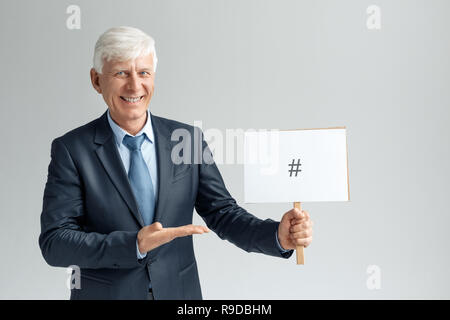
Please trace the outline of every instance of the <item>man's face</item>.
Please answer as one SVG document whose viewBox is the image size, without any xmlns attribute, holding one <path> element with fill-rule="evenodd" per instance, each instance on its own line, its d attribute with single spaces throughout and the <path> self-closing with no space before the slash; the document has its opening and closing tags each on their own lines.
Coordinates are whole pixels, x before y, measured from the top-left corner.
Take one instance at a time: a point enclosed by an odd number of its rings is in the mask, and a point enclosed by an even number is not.
<svg viewBox="0 0 450 320">
<path fill-rule="evenodd" d="M 151 54 L 146 56 L 142 56 L 130 61 L 105 61 L 102 70 L 102 74 L 98 74 L 95 69 L 91 69 L 91 77 L 92 83 L 97 92 L 101 93 L 110 111 L 111 117 L 120 124 L 146 117 L 146 112 L 154 90 L 153 56 Z"/>
</svg>

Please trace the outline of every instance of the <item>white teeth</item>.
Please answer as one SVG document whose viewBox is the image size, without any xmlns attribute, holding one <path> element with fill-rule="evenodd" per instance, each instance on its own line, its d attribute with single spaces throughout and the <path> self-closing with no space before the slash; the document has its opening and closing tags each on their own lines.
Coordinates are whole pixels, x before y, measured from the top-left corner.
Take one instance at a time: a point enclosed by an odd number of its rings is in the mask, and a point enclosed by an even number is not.
<svg viewBox="0 0 450 320">
<path fill-rule="evenodd" d="M 133 97 L 123 97 L 126 101 L 134 103 L 135 102 L 139 101 L 141 98 L 142 97 L 131 98 Z"/>
</svg>

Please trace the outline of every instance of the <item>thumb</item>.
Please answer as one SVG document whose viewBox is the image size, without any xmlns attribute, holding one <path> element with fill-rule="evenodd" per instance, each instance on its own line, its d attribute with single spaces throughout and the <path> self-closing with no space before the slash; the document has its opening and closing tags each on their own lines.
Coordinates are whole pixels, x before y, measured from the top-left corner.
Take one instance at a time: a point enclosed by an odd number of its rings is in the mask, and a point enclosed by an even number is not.
<svg viewBox="0 0 450 320">
<path fill-rule="evenodd" d="M 163 227 L 161 223 L 159 222 L 155 222 L 149 226 L 153 229 L 151 230 L 158 231 L 159 231 L 163 229 Z"/>
<path fill-rule="evenodd" d="M 303 214 L 300 209 L 296 208 L 294 208 L 287 212 L 287 218 L 288 216 L 289 220 L 296 219 L 301 219 L 303 218 Z"/>
</svg>

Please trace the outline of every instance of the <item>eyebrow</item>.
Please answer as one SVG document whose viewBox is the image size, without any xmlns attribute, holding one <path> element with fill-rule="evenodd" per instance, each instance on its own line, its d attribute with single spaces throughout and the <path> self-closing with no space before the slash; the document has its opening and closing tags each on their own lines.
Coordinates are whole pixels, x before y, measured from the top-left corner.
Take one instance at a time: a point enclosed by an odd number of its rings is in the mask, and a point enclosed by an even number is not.
<svg viewBox="0 0 450 320">
<path fill-rule="evenodd" d="M 118 67 L 120 68 L 113 68 L 111 72 L 115 73 L 121 71 L 130 71 L 126 68 L 122 68 Z M 141 71 L 152 71 L 153 69 L 154 68 L 149 68 L 145 67 L 143 68 L 139 68 L 136 70 Z"/>
<path fill-rule="evenodd" d="M 113 68 L 115 69 L 110 69 L 112 70 L 109 72 L 114 73 L 121 71 L 127 71 L 126 68 Z"/>
</svg>

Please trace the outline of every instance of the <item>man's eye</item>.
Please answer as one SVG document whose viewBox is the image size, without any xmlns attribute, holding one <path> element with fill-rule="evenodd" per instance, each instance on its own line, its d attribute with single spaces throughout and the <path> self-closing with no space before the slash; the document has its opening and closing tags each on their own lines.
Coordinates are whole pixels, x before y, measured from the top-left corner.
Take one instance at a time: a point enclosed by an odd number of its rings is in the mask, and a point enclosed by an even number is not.
<svg viewBox="0 0 450 320">
<path fill-rule="evenodd" d="M 141 71 L 141 74 L 144 75 L 150 75 L 150 73 L 146 71 Z"/>
<path fill-rule="evenodd" d="M 126 74 L 122 71 L 120 71 L 115 74 L 121 76 L 124 75 Z"/>
</svg>

